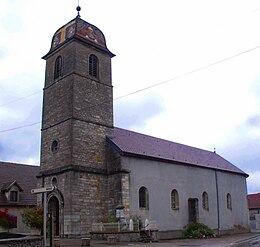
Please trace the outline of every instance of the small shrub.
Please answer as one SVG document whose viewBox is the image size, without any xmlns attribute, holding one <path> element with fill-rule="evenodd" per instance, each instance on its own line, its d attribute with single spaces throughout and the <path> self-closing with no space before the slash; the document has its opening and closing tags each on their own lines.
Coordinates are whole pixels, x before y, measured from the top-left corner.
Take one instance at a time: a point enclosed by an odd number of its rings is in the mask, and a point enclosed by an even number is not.
<svg viewBox="0 0 260 247">
<path fill-rule="evenodd" d="M 26 208 L 22 214 L 22 219 L 23 223 L 27 225 L 27 226 L 31 228 L 35 228 L 41 230 L 43 226 L 43 209 L 40 207 L 32 207 L 30 208 Z"/>
<path fill-rule="evenodd" d="M 142 222 L 142 220 L 141 216 L 135 215 L 129 218 L 132 218 L 134 225 L 135 226 L 136 226 L 139 231 L 140 228 L 141 230 L 143 226 Z"/>
<path fill-rule="evenodd" d="M 199 238 L 214 237 L 214 231 L 205 225 L 200 223 L 189 223 L 185 228 L 184 233 L 184 237 L 189 238 Z"/>
<path fill-rule="evenodd" d="M 118 218 L 117 219 L 115 215 L 107 215 L 109 216 L 105 216 L 101 218 L 99 222 L 104 223 L 117 223 L 119 221 Z"/>
</svg>

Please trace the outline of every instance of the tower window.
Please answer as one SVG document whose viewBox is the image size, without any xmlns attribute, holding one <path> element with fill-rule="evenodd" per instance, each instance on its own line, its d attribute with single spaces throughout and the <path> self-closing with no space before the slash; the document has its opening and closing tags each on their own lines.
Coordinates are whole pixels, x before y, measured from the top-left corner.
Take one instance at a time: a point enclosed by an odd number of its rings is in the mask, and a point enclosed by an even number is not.
<svg viewBox="0 0 260 247">
<path fill-rule="evenodd" d="M 56 140 L 55 139 L 52 143 L 51 147 L 51 151 L 53 152 L 57 152 L 59 148 L 59 142 Z"/>
<path fill-rule="evenodd" d="M 177 190 L 176 191 L 175 189 L 171 191 L 171 206 L 172 210 L 179 209 L 179 196 Z"/>
<path fill-rule="evenodd" d="M 139 208 L 142 209 L 149 209 L 149 194 L 147 188 L 143 187 L 142 186 L 139 190 Z"/>
<path fill-rule="evenodd" d="M 57 178 L 55 177 L 53 177 L 51 181 L 52 186 L 56 187 L 58 182 L 57 183 Z"/>
<path fill-rule="evenodd" d="M 204 210 L 209 210 L 209 207 L 208 196 L 207 192 L 203 192 L 202 197 L 202 206 Z"/>
<path fill-rule="evenodd" d="M 95 55 L 91 54 L 89 58 L 89 75 L 90 75 L 94 77 L 98 78 L 98 59 Z"/>
<path fill-rule="evenodd" d="M 55 62 L 54 71 L 54 80 L 59 78 L 60 76 L 61 78 L 62 72 L 62 57 L 60 56 L 58 56 Z"/>
</svg>

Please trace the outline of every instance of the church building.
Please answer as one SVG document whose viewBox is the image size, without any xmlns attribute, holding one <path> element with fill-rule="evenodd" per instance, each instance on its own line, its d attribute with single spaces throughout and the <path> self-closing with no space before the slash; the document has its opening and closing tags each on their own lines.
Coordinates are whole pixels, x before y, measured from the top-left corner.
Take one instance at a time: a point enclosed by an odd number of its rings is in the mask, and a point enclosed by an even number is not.
<svg viewBox="0 0 260 247">
<path fill-rule="evenodd" d="M 38 188 L 53 185 L 55 189 L 47 195 L 48 210 L 54 214 L 55 234 L 64 237 L 75 237 L 88 235 L 92 228 L 92 224 L 100 222 L 109 216 L 114 216 L 118 205 L 122 205 L 124 209 L 124 215 L 126 220 L 136 216 L 140 217 L 144 223 L 146 219 L 150 221 L 155 221 L 161 238 L 166 237 L 179 236 L 188 222 L 200 222 L 220 233 L 248 230 L 248 216 L 246 178 L 249 176 L 216 153 L 184 145 L 123 129 L 116 128 L 113 123 L 113 92 L 111 70 L 111 60 L 115 55 L 107 48 L 105 36 L 100 29 L 82 19 L 78 16 L 57 30 L 52 39 L 50 51 L 42 58 L 46 60 L 46 69 L 43 102 L 40 171 L 38 177 Z"/>
</svg>

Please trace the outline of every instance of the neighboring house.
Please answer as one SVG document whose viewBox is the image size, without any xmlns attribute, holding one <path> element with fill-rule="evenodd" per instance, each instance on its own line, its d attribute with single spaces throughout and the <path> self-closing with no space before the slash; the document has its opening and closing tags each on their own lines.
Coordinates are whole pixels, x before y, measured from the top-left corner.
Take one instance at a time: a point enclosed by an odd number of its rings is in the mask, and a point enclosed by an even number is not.
<svg viewBox="0 0 260 247">
<path fill-rule="evenodd" d="M 0 209 L 1 211 L 7 208 L 9 213 L 17 217 L 17 228 L 12 231 L 19 232 L 27 232 L 28 228 L 24 225 L 21 218 L 21 214 L 26 207 L 36 206 L 37 200 L 36 195 L 31 193 L 31 189 L 36 188 L 37 186 L 37 180 L 36 176 L 39 172 L 39 166 L 33 166 L 29 165 L 19 164 L 4 162 L 0 162 Z"/>
<path fill-rule="evenodd" d="M 130 131 L 114 127 L 113 120 L 113 92 L 111 68 L 111 58 L 115 55 L 108 50 L 104 34 L 95 26 L 83 20 L 78 16 L 58 29 L 53 36 L 50 51 L 42 58 L 46 60 L 46 69 L 43 102 L 41 145 L 41 160 L 38 184 L 42 186 L 54 185 L 54 191 L 48 193 L 47 197 L 49 213 L 54 217 L 54 233 L 63 237 L 74 237 L 87 235 L 92 229 L 92 224 L 103 220 L 110 215 L 115 215 L 117 206 L 124 207 L 124 214 L 127 220 L 135 216 L 140 216 L 144 224 L 148 220 L 156 221 L 161 237 L 165 238 L 180 236 L 183 229 L 189 222 L 199 222 L 207 225 L 219 233 L 227 233 L 249 230 L 249 224 L 246 191 L 246 178 L 249 176 L 216 153 L 172 142 Z M 134 63 L 132 70 L 134 74 Z"/>
<path fill-rule="evenodd" d="M 247 195 L 248 205 L 249 210 L 250 220 L 255 220 L 255 214 L 260 214 L 260 193 L 255 193 L 257 194 L 249 194 Z"/>
</svg>

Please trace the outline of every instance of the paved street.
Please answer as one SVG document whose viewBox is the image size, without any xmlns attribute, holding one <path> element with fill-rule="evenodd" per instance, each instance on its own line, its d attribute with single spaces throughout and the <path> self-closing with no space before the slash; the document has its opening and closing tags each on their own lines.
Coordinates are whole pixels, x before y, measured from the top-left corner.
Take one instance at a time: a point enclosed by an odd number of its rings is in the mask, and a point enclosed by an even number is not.
<svg viewBox="0 0 260 247">
<path fill-rule="evenodd" d="M 186 239 L 172 240 L 162 241 L 154 243 L 127 243 L 125 242 L 121 243 L 117 243 L 117 247 L 133 246 L 142 247 L 146 246 L 157 247 L 215 247 L 260 247 L 260 233 L 250 233 L 246 234 L 239 234 L 219 237 L 211 239 L 198 239 L 194 240 L 194 239 L 190 240 Z M 81 246 L 81 240 L 79 239 L 76 240 L 72 239 L 61 240 L 61 246 L 68 247 L 74 247 Z M 99 241 L 91 240 L 91 247 L 102 247 L 109 246 L 106 241 Z"/>
<path fill-rule="evenodd" d="M 253 238 L 252 238 L 248 240 L 238 242 L 238 243 L 232 245 L 232 247 L 260 247 L 260 236 L 258 236 Z"/>
</svg>

